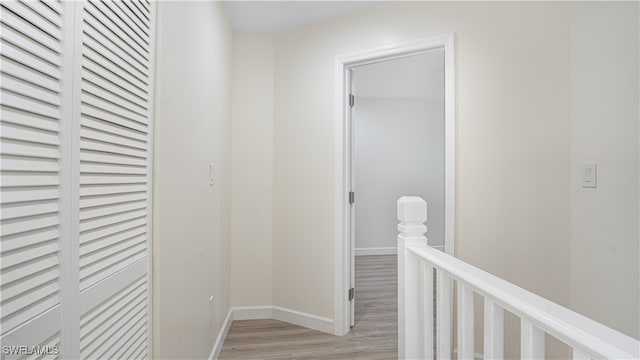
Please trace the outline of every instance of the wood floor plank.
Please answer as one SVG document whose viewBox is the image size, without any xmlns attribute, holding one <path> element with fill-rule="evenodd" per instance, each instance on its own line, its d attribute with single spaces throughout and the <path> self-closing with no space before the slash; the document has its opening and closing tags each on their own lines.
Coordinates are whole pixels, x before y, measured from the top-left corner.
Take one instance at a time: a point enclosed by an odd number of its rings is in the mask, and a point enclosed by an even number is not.
<svg viewBox="0 0 640 360">
<path fill-rule="evenodd" d="M 220 356 L 220 360 L 273 359 L 353 359 L 380 360 L 397 359 L 397 262 L 396 255 L 356 256 L 356 296 L 355 325 L 347 335 L 339 337 L 275 320 L 249 320 L 233 322 L 224 343 Z"/>
</svg>

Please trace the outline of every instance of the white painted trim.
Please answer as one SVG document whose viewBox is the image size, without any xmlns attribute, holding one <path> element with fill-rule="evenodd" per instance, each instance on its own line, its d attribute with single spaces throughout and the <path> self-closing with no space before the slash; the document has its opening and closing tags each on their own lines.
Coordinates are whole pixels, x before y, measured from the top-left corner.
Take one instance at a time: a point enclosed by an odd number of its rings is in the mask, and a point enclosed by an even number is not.
<svg viewBox="0 0 640 360">
<path fill-rule="evenodd" d="M 451 256 L 455 256 L 455 231 L 456 177 L 456 106 L 455 98 L 456 94 L 455 87 L 455 50 L 454 35 L 450 34 L 444 39 L 445 73 L 445 240 L 445 252 Z"/>
<path fill-rule="evenodd" d="M 276 306 L 274 306 L 272 310 L 272 318 L 276 320 L 282 321 L 296 325 L 327 333 L 333 334 L 334 326 L 334 321 L 331 319 L 289 309 Z"/>
<path fill-rule="evenodd" d="M 396 255 L 397 253 L 397 247 L 377 247 L 373 248 L 355 248 L 355 256 L 359 256 L 380 255 Z"/>
<path fill-rule="evenodd" d="M 345 106 L 345 95 L 348 91 L 347 77 L 344 60 L 336 58 L 334 67 L 335 71 L 336 87 L 334 94 L 335 111 L 334 118 L 334 190 L 334 265 L 334 314 L 334 334 L 339 336 L 347 334 L 350 330 L 349 317 L 350 308 L 348 301 L 348 290 L 350 282 L 350 245 L 348 241 L 349 235 L 348 223 L 350 214 L 347 194 L 349 185 L 348 158 L 346 148 L 346 138 L 348 134 L 348 125 L 346 120 L 348 115 Z"/>
<path fill-rule="evenodd" d="M 456 133 L 455 96 L 455 82 L 454 33 L 434 37 L 401 44 L 392 44 L 375 49 L 345 55 L 336 57 L 334 71 L 335 82 L 334 101 L 334 190 L 334 223 L 334 259 L 336 265 L 334 271 L 334 335 L 344 335 L 350 331 L 348 291 L 350 279 L 349 266 L 350 257 L 349 234 L 350 213 L 347 198 L 349 187 L 349 174 L 350 160 L 348 156 L 349 136 L 348 126 L 349 114 L 346 104 L 348 93 L 347 71 L 352 67 L 409 56 L 444 50 L 445 62 L 445 249 L 447 254 L 454 255 L 455 223 L 455 148 Z"/>
<path fill-rule="evenodd" d="M 210 360 L 216 360 L 218 359 L 228 332 L 233 321 L 233 311 L 234 310 L 230 309 L 227 314 L 219 332 L 213 347 L 210 354 L 208 358 Z"/>
<path fill-rule="evenodd" d="M 156 358 L 154 356 L 153 330 L 154 326 L 153 316 L 154 308 L 153 265 L 154 211 L 153 196 L 154 192 L 155 156 L 155 109 L 156 49 L 157 11 L 157 2 L 153 1 L 150 5 L 150 20 L 149 27 L 150 31 L 149 38 L 150 43 L 149 52 L 150 56 L 149 67 L 149 107 L 148 114 L 149 118 L 148 139 L 148 152 L 147 167 L 148 171 L 146 175 L 148 181 L 147 190 L 147 224 L 146 228 L 147 234 L 147 295 L 149 300 L 148 305 L 149 314 L 148 319 L 147 329 L 149 337 L 147 350 L 150 359 Z"/>
<path fill-rule="evenodd" d="M 232 318 L 234 321 L 239 320 L 273 319 L 323 332 L 333 334 L 334 326 L 334 320 L 327 318 L 286 308 L 277 306 L 252 306 L 250 307 L 235 307 L 231 309 L 232 313 Z"/>
<path fill-rule="evenodd" d="M 236 307 L 232 308 L 233 316 L 233 320 L 249 320 L 268 319 L 272 318 L 272 306 L 248 306 L 246 307 Z"/>
<path fill-rule="evenodd" d="M 78 1 L 74 7 L 74 21 L 73 38 L 64 40 L 73 43 L 73 63 L 72 77 L 67 79 L 72 85 L 72 95 L 71 116 L 66 119 L 71 119 L 70 131 L 71 141 L 69 142 L 72 153 L 70 158 L 71 166 L 70 180 L 71 184 L 71 192 L 67 195 L 72 199 L 69 211 L 71 218 L 71 226 L 72 235 L 71 239 L 75 239 L 80 233 L 80 223 L 79 218 L 80 214 L 79 201 L 80 177 L 75 175 L 80 173 L 80 163 L 79 159 L 80 149 L 81 115 L 82 73 L 80 70 L 82 62 L 83 26 L 84 4 Z M 72 297 L 66 306 L 70 307 L 68 315 L 63 319 L 71 325 L 71 342 L 66 344 L 68 352 L 64 354 L 65 357 L 74 358 L 80 358 L 80 321 L 81 317 L 80 310 L 80 279 L 79 275 L 80 263 L 79 241 L 71 241 L 70 247 L 72 272 L 68 275 L 72 285 L 71 291 Z"/>
<path fill-rule="evenodd" d="M 63 177 L 69 176 L 69 181 L 61 181 L 59 186 L 60 196 L 59 227 L 62 241 L 59 248 L 60 264 L 60 299 L 62 315 L 61 339 L 60 358 L 74 358 L 79 357 L 79 348 L 75 339 L 79 339 L 79 322 L 73 322 L 80 319 L 78 311 L 79 299 L 77 295 L 79 291 L 78 259 L 79 253 L 73 240 L 78 232 L 77 205 L 78 192 L 74 189 L 79 188 L 79 178 L 73 176 L 77 169 L 73 161 L 74 155 L 79 152 L 79 130 L 76 130 L 76 113 L 75 88 L 77 81 L 74 72 L 74 63 L 79 59 L 74 48 L 78 31 L 74 30 L 80 21 L 76 15 L 77 3 L 62 2 L 63 12 L 63 46 L 62 53 L 63 69 L 62 96 L 61 117 L 59 135 L 60 143 L 66 145 L 60 147 L 59 170 Z"/>
</svg>

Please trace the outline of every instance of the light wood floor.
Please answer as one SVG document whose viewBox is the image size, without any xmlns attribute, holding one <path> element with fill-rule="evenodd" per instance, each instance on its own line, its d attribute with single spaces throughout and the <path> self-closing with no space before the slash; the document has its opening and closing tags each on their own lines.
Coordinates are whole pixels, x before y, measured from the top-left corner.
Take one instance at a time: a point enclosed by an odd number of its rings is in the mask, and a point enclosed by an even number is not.
<svg viewBox="0 0 640 360">
<path fill-rule="evenodd" d="M 397 268 L 395 255 L 356 257 L 356 297 L 355 326 L 350 333 L 342 337 L 335 336 L 274 320 L 258 320 L 236 321 L 231 326 L 220 355 L 220 360 L 250 359 L 397 359 Z"/>
</svg>

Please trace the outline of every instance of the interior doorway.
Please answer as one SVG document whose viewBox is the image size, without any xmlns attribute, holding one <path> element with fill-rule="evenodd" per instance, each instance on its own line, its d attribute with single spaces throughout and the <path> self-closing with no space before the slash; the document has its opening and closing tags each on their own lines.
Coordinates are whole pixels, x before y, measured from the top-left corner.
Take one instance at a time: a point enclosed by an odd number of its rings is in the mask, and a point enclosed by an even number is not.
<svg viewBox="0 0 640 360">
<path fill-rule="evenodd" d="M 396 255 L 397 222 L 395 204 L 400 196 L 420 196 L 428 202 L 429 214 L 427 225 L 429 244 L 444 251 L 445 149 L 445 123 L 444 50 L 430 53 L 410 56 L 352 68 L 352 92 L 354 99 L 351 105 L 352 113 L 351 119 L 353 132 L 351 178 L 355 201 L 351 205 L 355 215 L 355 256 L 380 255 Z"/>
<path fill-rule="evenodd" d="M 354 296 L 352 307 L 351 326 L 370 316 L 369 312 L 380 312 L 379 307 L 394 307 L 393 299 L 398 295 L 382 291 L 377 294 L 368 294 L 369 282 L 377 279 L 364 280 L 364 275 L 379 266 L 396 262 L 397 239 L 396 200 L 403 196 L 420 196 L 429 204 L 428 231 L 427 237 L 431 246 L 444 250 L 444 215 L 445 181 L 444 166 L 445 157 L 444 120 L 444 50 L 432 52 L 358 66 L 351 69 L 351 127 L 352 133 L 351 160 L 351 208 L 353 221 L 351 225 Z M 389 276 L 377 276 L 380 282 Z"/>
<path fill-rule="evenodd" d="M 453 34 L 435 38 L 349 55 L 337 58 L 336 69 L 337 94 L 336 103 L 336 273 L 335 334 L 345 335 L 356 322 L 355 309 L 357 301 L 355 255 L 395 255 L 397 234 L 396 228 L 395 201 L 402 195 L 418 195 L 429 201 L 429 244 L 453 255 L 453 226 L 455 183 L 455 147 L 453 59 Z"/>
</svg>

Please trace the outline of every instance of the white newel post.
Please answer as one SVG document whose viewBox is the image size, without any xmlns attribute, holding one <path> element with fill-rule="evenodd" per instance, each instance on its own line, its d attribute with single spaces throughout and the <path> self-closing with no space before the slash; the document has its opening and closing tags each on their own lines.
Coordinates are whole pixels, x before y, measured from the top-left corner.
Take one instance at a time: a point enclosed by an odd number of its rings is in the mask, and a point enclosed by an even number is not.
<svg viewBox="0 0 640 360">
<path fill-rule="evenodd" d="M 426 203 L 421 197 L 401 197 L 397 202 L 397 213 L 399 222 L 398 229 L 400 233 L 398 237 L 398 353 L 399 359 L 433 359 L 433 286 L 432 267 L 422 265 L 418 258 L 407 250 L 407 246 L 411 244 L 427 244 L 426 234 L 427 207 Z"/>
</svg>

